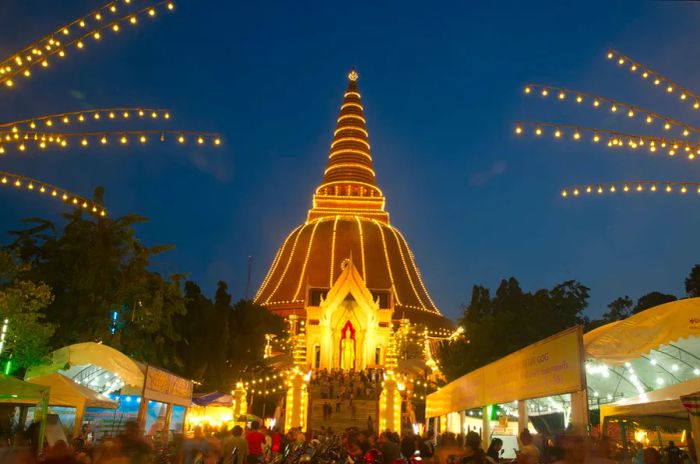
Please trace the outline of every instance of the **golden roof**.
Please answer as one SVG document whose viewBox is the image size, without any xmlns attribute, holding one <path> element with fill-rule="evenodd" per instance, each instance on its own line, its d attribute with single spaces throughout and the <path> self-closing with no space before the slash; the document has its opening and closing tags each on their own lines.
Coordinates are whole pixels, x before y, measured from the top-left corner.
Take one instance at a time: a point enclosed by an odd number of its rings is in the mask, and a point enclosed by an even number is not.
<svg viewBox="0 0 700 464">
<path fill-rule="evenodd" d="M 311 289 L 329 289 L 341 273 L 343 262 L 350 256 L 371 292 L 385 292 L 390 295 L 394 306 L 394 319 L 408 318 L 412 323 L 426 323 L 433 335 L 449 335 L 455 326 L 441 314 L 428 294 L 411 251 L 401 233 L 389 223 L 389 215 L 385 210 L 385 199 L 375 180 L 369 141 L 360 94 L 357 85 L 358 74 L 353 70 L 348 76 L 348 82 L 330 149 L 327 166 L 322 183 L 314 192 L 312 209 L 308 213 L 307 221 L 292 231 L 282 244 L 255 298 L 257 302 L 282 315 L 304 309 Z"/>
</svg>

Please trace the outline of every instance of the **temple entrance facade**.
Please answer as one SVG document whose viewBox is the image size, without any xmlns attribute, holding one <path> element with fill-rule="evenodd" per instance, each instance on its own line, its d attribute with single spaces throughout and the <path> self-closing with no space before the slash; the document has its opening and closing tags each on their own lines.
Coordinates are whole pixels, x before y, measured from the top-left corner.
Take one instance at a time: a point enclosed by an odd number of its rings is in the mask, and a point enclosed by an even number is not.
<svg viewBox="0 0 700 464">
<path fill-rule="evenodd" d="M 312 305 L 306 306 L 306 322 L 307 360 L 309 368 L 328 369 L 359 370 L 383 365 L 385 353 L 392 333 L 392 319 L 393 307 L 382 308 L 380 303 L 387 300 L 371 292 L 366 286 L 362 277 L 351 260 L 347 258 L 344 262 L 344 268 L 332 287 L 326 291 L 322 289 L 309 289 L 310 292 L 319 291 L 319 298 L 310 298 Z"/>
</svg>

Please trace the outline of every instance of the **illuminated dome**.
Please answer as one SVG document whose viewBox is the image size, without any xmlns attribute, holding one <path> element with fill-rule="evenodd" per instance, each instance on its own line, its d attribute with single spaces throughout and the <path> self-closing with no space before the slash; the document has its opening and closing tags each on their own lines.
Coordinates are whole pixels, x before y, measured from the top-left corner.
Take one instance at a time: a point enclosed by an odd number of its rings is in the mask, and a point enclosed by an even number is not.
<svg viewBox="0 0 700 464">
<path fill-rule="evenodd" d="M 316 189 L 306 222 L 293 230 L 282 244 L 255 298 L 256 302 L 283 316 L 294 313 L 301 314 L 314 298 L 330 288 L 350 260 L 361 275 L 367 288 L 386 305 L 394 310 L 393 319 L 408 318 L 412 323 L 426 324 L 432 335 L 449 335 L 455 326 L 441 314 L 428 294 L 411 251 L 401 233 L 390 224 L 383 194 L 376 184 L 367 130 L 357 83 L 357 73 L 353 71 L 348 75 L 349 79 L 337 123 L 322 184 Z"/>
</svg>

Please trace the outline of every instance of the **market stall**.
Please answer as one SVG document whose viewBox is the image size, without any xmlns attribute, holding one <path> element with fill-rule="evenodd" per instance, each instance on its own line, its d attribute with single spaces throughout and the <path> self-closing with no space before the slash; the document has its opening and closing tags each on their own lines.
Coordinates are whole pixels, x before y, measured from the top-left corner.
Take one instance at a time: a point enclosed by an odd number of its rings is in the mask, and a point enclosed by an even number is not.
<svg viewBox="0 0 700 464">
<path fill-rule="evenodd" d="M 234 400 L 233 395 L 217 392 L 195 395 L 192 400 L 192 406 L 189 411 L 187 417 L 187 428 L 190 429 L 197 425 L 207 425 L 215 427 L 220 427 L 225 424 L 229 430 L 233 425 L 234 420 L 233 413 L 233 406 Z"/>
<path fill-rule="evenodd" d="M 23 408 L 23 413 L 20 414 L 20 423 L 22 422 L 21 418 L 26 414 L 26 407 L 30 406 L 34 406 L 38 412 L 33 419 L 39 423 L 39 431 L 37 440 L 38 450 L 42 449 L 39 444 L 43 443 L 45 431 L 50 387 L 32 384 L 4 374 L 0 374 L 0 404 L 18 405 Z"/>
<path fill-rule="evenodd" d="M 129 420 L 137 421 L 146 435 L 168 437 L 173 433 L 182 433 L 184 429 L 184 419 L 192 397 L 192 382 L 157 367 L 139 362 L 113 348 L 103 344 L 89 342 L 67 346 L 53 352 L 46 364 L 29 369 L 25 378 L 28 380 L 56 373 L 63 375 L 76 383 L 119 402 L 119 406 L 114 413 L 91 415 L 90 420 L 99 421 L 101 425 L 100 435 L 104 436 L 118 434 Z"/>
<path fill-rule="evenodd" d="M 33 384 L 46 386 L 50 388 L 49 400 L 48 402 L 49 406 L 63 406 L 75 408 L 75 412 L 73 434 L 77 435 L 80 431 L 81 426 L 85 412 L 87 408 L 115 410 L 119 403 L 85 386 L 78 383 L 59 373 L 55 373 L 46 375 L 32 378 L 27 382 Z"/>
</svg>

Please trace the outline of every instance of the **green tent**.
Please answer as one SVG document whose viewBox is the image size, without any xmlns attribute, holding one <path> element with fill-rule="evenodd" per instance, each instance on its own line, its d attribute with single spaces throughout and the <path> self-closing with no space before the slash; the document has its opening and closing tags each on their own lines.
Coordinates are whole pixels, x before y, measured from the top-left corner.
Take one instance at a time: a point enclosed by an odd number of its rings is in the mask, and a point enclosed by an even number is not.
<svg viewBox="0 0 700 464">
<path fill-rule="evenodd" d="M 23 405 L 32 405 L 36 406 L 35 419 L 40 421 L 40 425 L 38 441 L 38 450 L 41 451 L 44 438 L 49 397 L 50 387 L 42 385 L 38 385 L 23 381 L 0 373 L 0 403 L 5 403 Z"/>
</svg>

